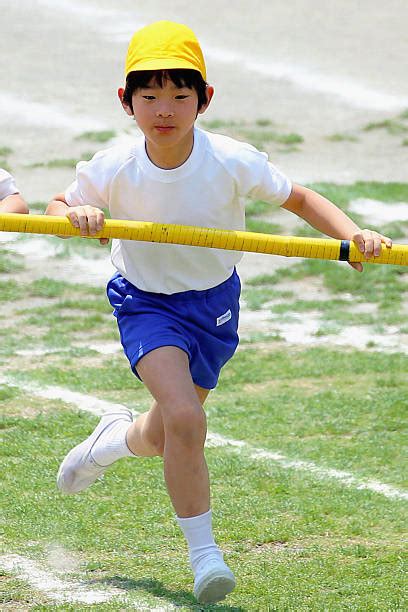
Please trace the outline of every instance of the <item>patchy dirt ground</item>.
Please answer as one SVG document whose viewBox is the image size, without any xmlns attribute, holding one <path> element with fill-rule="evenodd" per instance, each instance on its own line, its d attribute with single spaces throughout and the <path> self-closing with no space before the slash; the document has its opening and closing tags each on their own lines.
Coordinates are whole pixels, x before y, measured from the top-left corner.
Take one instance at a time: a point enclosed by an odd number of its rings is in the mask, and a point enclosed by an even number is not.
<svg viewBox="0 0 408 612">
<path fill-rule="evenodd" d="M 382 5 L 363 0 L 356 5 L 318 0 L 311 5 L 305 0 L 296 3 L 255 1 L 250 7 L 242 0 L 234 2 L 234 11 L 226 0 L 190 3 L 180 0 L 140 7 L 130 0 L 118 4 L 110 0 L 66 0 L 58 2 L 21 0 L 3 6 L 2 60 L 7 69 L 0 73 L 0 165 L 10 167 L 29 202 L 46 201 L 73 181 L 73 164 L 46 166 L 51 161 L 79 159 L 106 145 L 77 138 L 86 131 L 113 129 L 117 138 L 128 137 L 135 128 L 119 106 L 115 91 L 122 82 L 123 61 L 129 37 L 135 29 L 151 21 L 165 18 L 186 22 L 198 33 L 207 58 L 209 79 L 217 91 L 205 120 L 248 122 L 267 119 L 278 130 L 299 135 L 304 141 L 293 147 L 271 146 L 270 158 L 297 182 L 327 181 L 347 184 L 358 180 L 405 181 L 408 158 L 408 83 L 405 72 L 408 41 L 405 32 L 408 15 L 408 5 L 401 0 Z M 24 256 L 26 268 L 18 278 L 29 280 L 45 275 L 103 286 L 113 270 L 106 254 L 89 262 L 80 255 L 58 258 L 59 244 L 37 238 L 21 241 L 4 235 L 2 240 L 7 248 Z M 295 264 L 294 260 L 247 253 L 238 267 L 244 286 L 249 278 Z M 315 336 L 318 314 L 279 326 L 286 341 L 311 343 L 329 341 Z M 253 313 L 243 306 L 240 331 L 245 336 L 270 329 L 273 322 L 268 308 Z M 367 344 L 367 332 L 353 328 L 343 331 L 335 341 L 358 346 Z M 267 220 L 276 221 L 289 233 L 297 233 L 297 218 L 281 211 L 270 215 Z M 297 295 L 323 295 L 321 288 L 298 282 L 289 284 Z M 396 209 L 386 208 L 387 221 L 406 219 L 408 204 L 398 204 Z M 392 328 L 382 338 L 382 345 L 395 346 Z M 371 209 L 379 219 L 385 220 L 381 203 L 372 203 Z M 355 202 L 355 211 L 361 213 L 362 202 Z"/>
<path fill-rule="evenodd" d="M 215 85 L 216 94 L 205 118 L 248 121 L 266 118 L 287 132 L 299 133 L 304 139 L 303 145 L 290 152 L 275 148 L 272 160 L 297 182 L 322 180 L 342 183 L 360 180 L 405 181 L 408 161 L 408 147 L 403 145 L 405 133 L 394 126 L 362 131 L 365 126 L 394 118 L 408 108 L 408 83 L 406 75 L 408 4 L 402 0 L 392 0 L 384 5 L 363 0 L 357 4 L 323 0 L 269 3 L 259 0 L 249 6 L 244 0 L 235 0 L 233 8 L 227 0 L 187 3 L 183 0 L 137 5 L 131 0 L 123 0 L 119 5 L 112 0 L 62 0 L 56 3 L 49 0 L 19 0 L 2 6 L 2 61 L 5 68 L 0 74 L 0 147 L 9 146 L 13 151 L 8 161 L 29 201 L 45 200 L 68 184 L 73 174 L 71 169 L 28 168 L 27 164 L 79 156 L 90 148 L 88 143 L 73 141 L 74 136 L 89 130 L 113 129 L 120 133 L 133 125 L 123 112 L 116 97 L 116 88 L 122 84 L 124 58 L 130 35 L 140 26 L 157 19 L 171 19 L 185 22 L 195 30 L 201 41 L 207 58 L 209 81 Z"/>
</svg>

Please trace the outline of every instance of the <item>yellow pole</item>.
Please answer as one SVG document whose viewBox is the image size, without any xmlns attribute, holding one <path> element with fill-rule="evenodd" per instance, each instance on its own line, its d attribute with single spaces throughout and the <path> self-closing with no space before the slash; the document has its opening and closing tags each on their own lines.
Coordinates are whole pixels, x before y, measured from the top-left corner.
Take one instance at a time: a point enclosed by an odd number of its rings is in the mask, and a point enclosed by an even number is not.
<svg viewBox="0 0 408 612">
<path fill-rule="evenodd" d="M 107 219 L 102 230 L 91 238 L 112 238 L 194 246 L 271 254 L 289 257 L 298 257 L 384 264 L 408 265 L 408 245 L 394 244 L 391 249 L 383 246 L 381 256 L 366 260 L 352 241 L 331 239 L 285 236 L 249 232 L 160 223 Z M 4 213 L 0 215 L 0 231 L 71 236 L 80 236 L 80 230 L 73 227 L 67 217 L 39 215 L 10 214 Z"/>
</svg>

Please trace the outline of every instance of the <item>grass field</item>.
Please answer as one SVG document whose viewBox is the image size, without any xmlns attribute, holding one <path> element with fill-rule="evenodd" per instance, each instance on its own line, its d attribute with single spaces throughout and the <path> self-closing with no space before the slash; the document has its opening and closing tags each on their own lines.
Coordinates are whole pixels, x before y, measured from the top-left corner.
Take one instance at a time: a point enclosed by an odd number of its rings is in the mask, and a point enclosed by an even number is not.
<svg viewBox="0 0 408 612">
<path fill-rule="evenodd" d="M 149 408 L 149 394 L 130 372 L 121 350 L 114 320 L 102 288 L 72 281 L 69 277 L 49 278 L 53 259 L 29 278 L 27 257 L 17 257 L 12 242 L 0 250 L 0 397 L 2 408 L 2 491 L 1 610 L 195 610 L 244 611 L 407 610 L 406 588 L 406 413 L 408 405 L 408 357 L 402 345 L 384 351 L 378 341 L 391 327 L 400 339 L 407 335 L 407 272 L 394 266 L 367 266 L 363 276 L 335 263 L 303 261 L 251 280 L 244 288 L 244 310 L 270 314 L 270 329 L 246 334 L 234 359 L 224 369 L 218 389 L 209 396 L 207 410 L 210 435 L 206 452 L 211 474 L 215 533 L 238 580 L 237 590 L 222 604 L 198 607 L 191 593 L 192 581 L 187 562 L 185 545 L 164 488 L 161 459 L 127 459 L 115 464 L 97 484 L 78 496 L 66 497 L 56 492 L 55 477 L 60 461 L 71 447 L 88 435 L 109 403 L 121 403 L 137 413 Z M 324 184 L 319 187 L 347 210 L 351 199 L 370 195 L 383 202 L 408 201 L 408 186 L 359 184 L 347 188 Z M 321 319 L 315 337 L 325 342 L 312 346 L 286 341 L 279 331 L 295 314 L 307 320 L 316 311 Z M 332 343 L 344 329 L 363 324 L 377 340 L 358 349 Z M 88 241 L 63 241 L 55 264 L 79 254 L 93 262 L 97 251 Z M 299 296 L 299 287 L 319 282 L 320 299 Z M 260 203 L 250 209 L 250 221 L 269 222 Z M 399 229 L 406 238 L 406 225 L 399 223 Z"/>
</svg>

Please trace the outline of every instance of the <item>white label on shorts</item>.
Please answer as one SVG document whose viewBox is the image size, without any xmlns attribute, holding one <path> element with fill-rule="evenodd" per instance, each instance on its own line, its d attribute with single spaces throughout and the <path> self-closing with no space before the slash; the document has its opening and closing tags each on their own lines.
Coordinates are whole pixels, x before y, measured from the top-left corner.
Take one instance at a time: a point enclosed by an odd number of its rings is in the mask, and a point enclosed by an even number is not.
<svg viewBox="0 0 408 612">
<path fill-rule="evenodd" d="M 219 326 L 225 323 L 230 320 L 232 316 L 231 311 L 229 308 L 225 313 L 217 318 L 217 326 Z"/>
</svg>

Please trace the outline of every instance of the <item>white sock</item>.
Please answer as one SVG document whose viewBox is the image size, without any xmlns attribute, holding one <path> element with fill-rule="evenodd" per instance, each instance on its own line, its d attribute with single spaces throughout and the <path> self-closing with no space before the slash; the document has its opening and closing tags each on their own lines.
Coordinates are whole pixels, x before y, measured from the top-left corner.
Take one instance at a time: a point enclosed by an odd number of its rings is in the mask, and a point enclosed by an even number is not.
<svg viewBox="0 0 408 612">
<path fill-rule="evenodd" d="M 210 509 L 208 512 L 194 517 L 184 518 L 177 517 L 177 521 L 184 534 L 188 544 L 189 549 L 190 561 L 194 574 L 199 563 L 207 556 L 223 558 L 222 552 L 215 543 L 212 531 L 212 513 Z"/>
<path fill-rule="evenodd" d="M 114 422 L 113 422 L 111 426 L 106 428 L 96 442 L 91 451 L 92 457 L 97 464 L 101 466 L 107 466 L 121 458 L 129 456 L 135 456 L 130 450 L 127 444 L 126 439 L 127 431 L 132 424 L 129 420 L 119 420 Z"/>
</svg>

